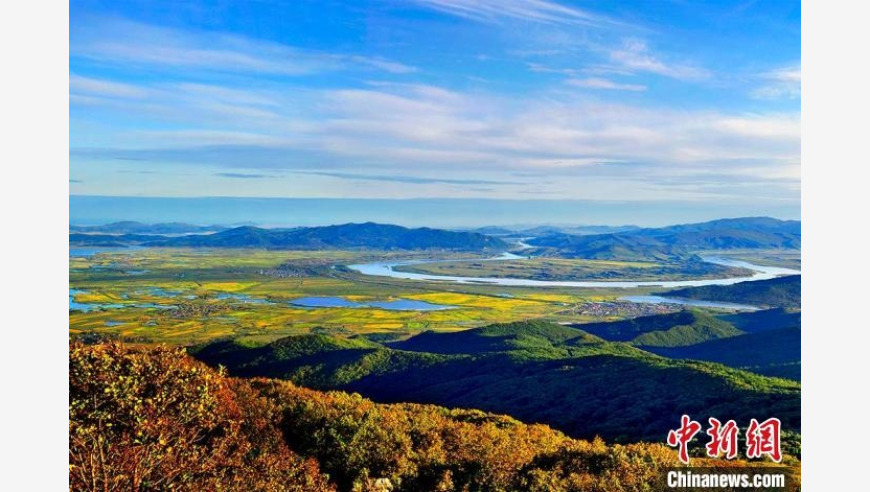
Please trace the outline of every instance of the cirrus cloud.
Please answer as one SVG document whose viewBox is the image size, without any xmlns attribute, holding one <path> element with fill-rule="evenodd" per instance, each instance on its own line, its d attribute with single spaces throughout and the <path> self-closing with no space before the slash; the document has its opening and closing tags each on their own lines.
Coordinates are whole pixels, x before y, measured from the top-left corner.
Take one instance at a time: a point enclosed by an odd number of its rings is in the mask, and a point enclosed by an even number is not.
<svg viewBox="0 0 870 492">
<path fill-rule="evenodd" d="M 416 67 L 375 56 L 366 56 L 350 53 L 330 53 L 299 48 L 280 43 L 230 34 L 183 30 L 151 25 L 122 19 L 97 17 L 91 19 L 85 24 L 70 24 L 70 57 L 133 68 L 138 67 L 177 68 L 226 73 L 266 74 L 295 77 L 362 67 L 394 74 L 406 74 L 416 72 Z"/>
<path fill-rule="evenodd" d="M 567 79 L 566 84 L 577 87 L 592 89 L 614 90 L 640 92 L 647 90 L 647 86 L 640 84 L 633 84 L 619 83 L 611 80 L 598 77 L 587 77 L 589 78 L 577 79 Z"/>
</svg>

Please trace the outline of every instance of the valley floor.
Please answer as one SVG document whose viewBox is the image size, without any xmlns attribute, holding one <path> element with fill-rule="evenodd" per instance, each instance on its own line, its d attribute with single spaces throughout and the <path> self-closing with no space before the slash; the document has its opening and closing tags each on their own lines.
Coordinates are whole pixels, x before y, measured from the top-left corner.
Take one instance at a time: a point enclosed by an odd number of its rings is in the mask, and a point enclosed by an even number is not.
<svg viewBox="0 0 870 492">
<path fill-rule="evenodd" d="M 217 338 L 243 336 L 262 341 L 319 330 L 331 333 L 366 334 L 395 339 L 426 330 L 453 331 L 499 322 L 539 319 L 567 322 L 594 321 L 673 311 L 675 307 L 617 302 L 618 298 L 630 293 L 645 294 L 656 289 L 610 289 L 532 288 L 454 284 L 368 277 L 343 269 L 339 265 L 386 259 L 406 260 L 420 257 L 412 253 L 401 254 L 372 251 L 292 251 L 177 249 L 155 248 L 99 252 L 87 257 L 70 257 L 70 333 L 76 336 L 107 336 L 138 343 L 167 343 L 177 345 L 203 342 Z M 430 303 L 433 310 L 389 309 L 389 303 L 404 300 Z M 335 307 L 317 308 L 293 303 L 310 298 L 333 298 Z"/>
</svg>

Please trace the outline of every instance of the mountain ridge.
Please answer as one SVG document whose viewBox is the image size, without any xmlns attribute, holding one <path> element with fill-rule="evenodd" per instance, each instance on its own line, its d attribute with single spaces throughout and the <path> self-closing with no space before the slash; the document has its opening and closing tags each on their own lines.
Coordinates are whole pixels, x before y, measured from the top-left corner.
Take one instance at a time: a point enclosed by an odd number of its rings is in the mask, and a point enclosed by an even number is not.
<svg viewBox="0 0 870 492">
<path fill-rule="evenodd" d="M 458 232 L 424 227 L 412 229 L 394 225 L 366 222 L 317 227 L 285 229 L 268 229 L 251 226 L 242 226 L 205 235 L 198 234 L 173 237 L 164 237 L 152 235 L 108 235 L 70 234 L 70 242 L 76 244 L 96 245 L 108 243 L 115 244 L 135 244 L 148 247 L 199 247 L 232 248 L 295 249 L 320 249 L 367 248 L 388 250 L 441 249 L 461 251 L 474 251 L 487 250 L 502 251 L 510 246 L 500 239 L 471 232 Z"/>
<path fill-rule="evenodd" d="M 606 234 L 586 235 L 554 234 L 533 239 L 526 242 L 538 249 L 537 254 L 574 258 L 607 259 L 635 259 L 644 258 L 663 259 L 675 257 L 689 257 L 696 251 L 704 250 L 777 248 L 800 249 L 800 221 L 774 219 L 769 217 L 744 217 L 746 218 L 720 219 L 706 222 L 640 229 Z"/>
<path fill-rule="evenodd" d="M 226 366 L 231 374 L 248 377 L 277 377 L 313 388 L 353 391 L 382 402 L 411 402 L 478 408 L 547 424 L 578 438 L 602 437 L 620 442 L 662 438 L 669 422 L 688 412 L 745 419 L 761 409 L 780 416 L 788 430 L 800 431 L 800 383 L 760 375 L 710 362 L 668 359 L 624 342 L 608 342 L 579 328 L 538 321 L 490 325 L 461 332 L 421 333 L 404 341 L 381 344 L 352 341 L 329 341 L 330 336 L 295 335 L 255 348 L 223 351 L 219 357 L 209 356 L 210 344 L 192 349 L 192 355 L 210 364 Z M 323 344 L 324 351 L 293 354 L 294 348 L 277 357 L 264 356 L 281 352 L 276 347 L 310 347 Z M 692 343 L 725 337 L 715 334 L 707 338 L 694 338 Z M 735 330 L 724 335 L 733 336 L 743 333 Z"/>
</svg>

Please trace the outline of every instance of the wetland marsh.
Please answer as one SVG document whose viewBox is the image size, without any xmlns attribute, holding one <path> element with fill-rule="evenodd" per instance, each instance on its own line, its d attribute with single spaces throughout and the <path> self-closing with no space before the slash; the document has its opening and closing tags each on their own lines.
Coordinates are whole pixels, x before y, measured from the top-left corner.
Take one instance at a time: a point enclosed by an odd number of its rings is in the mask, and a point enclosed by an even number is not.
<svg viewBox="0 0 870 492">
<path fill-rule="evenodd" d="M 678 305 L 624 303 L 625 296 L 644 296 L 661 292 L 661 287 L 634 282 L 627 288 L 613 289 L 618 283 L 593 282 L 584 289 L 558 282 L 543 286 L 520 281 L 515 284 L 500 282 L 461 283 L 421 279 L 374 276 L 355 270 L 358 265 L 410 264 L 430 266 L 434 252 L 388 252 L 371 250 L 276 251 L 247 249 L 135 248 L 93 248 L 85 254 L 77 251 L 69 258 L 70 290 L 70 334 L 119 338 L 130 342 L 188 344 L 226 337 L 245 337 L 263 341 L 315 331 L 351 335 L 403 337 L 426 330 L 455 331 L 501 322 L 543 319 L 558 322 L 584 322 L 617 319 L 680 309 Z M 481 254 L 444 252 L 437 255 L 460 265 L 500 264 Z M 562 260 L 559 264 L 587 268 L 590 262 L 582 260 Z M 506 262 L 529 261 L 515 255 L 499 257 Z M 660 268 L 654 264 L 640 266 L 632 264 L 630 268 Z M 609 264 L 622 267 L 618 262 L 597 262 L 596 267 Z"/>
</svg>

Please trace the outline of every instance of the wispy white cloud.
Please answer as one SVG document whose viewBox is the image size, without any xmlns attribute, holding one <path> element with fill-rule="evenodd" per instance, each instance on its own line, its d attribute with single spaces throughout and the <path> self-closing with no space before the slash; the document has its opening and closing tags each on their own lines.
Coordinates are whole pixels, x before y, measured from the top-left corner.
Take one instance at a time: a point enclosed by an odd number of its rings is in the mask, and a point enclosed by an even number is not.
<svg viewBox="0 0 870 492">
<path fill-rule="evenodd" d="M 330 53 L 308 50 L 268 41 L 221 33 L 172 29 L 115 18 L 97 18 L 85 23 L 72 24 L 70 32 L 70 56 L 107 63 L 122 64 L 128 68 L 137 66 L 181 68 L 229 73 L 256 73 L 295 76 L 354 68 L 365 68 L 397 74 L 415 73 L 416 67 L 385 59 L 354 54 Z"/>
<path fill-rule="evenodd" d="M 323 176 L 348 180 L 365 181 L 375 181 L 416 184 L 426 184 L 439 183 L 457 185 L 523 185 L 523 182 L 498 180 L 480 179 L 458 179 L 441 177 L 421 176 L 385 175 L 362 174 L 354 173 L 327 171 L 296 171 L 300 174 Z"/>
<path fill-rule="evenodd" d="M 774 70 L 763 75 L 764 78 L 770 79 L 783 82 L 800 83 L 801 81 L 801 66 L 797 64 L 797 66 Z"/>
<path fill-rule="evenodd" d="M 756 137 L 773 140 L 795 141 L 800 139 L 800 116 L 796 113 L 786 115 L 777 115 L 773 117 L 769 115 L 755 115 L 732 117 L 722 117 L 715 120 L 715 127 L 731 133 L 748 137 Z"/>
<path fill-rule="evenodd" d="M 570 67 L 559 67 L 538 61 L 525 63 L 532 72 L 560 74 L 570 77 L 568 83 L 589 88 L 632 90 L 638 91 L 644 90 L 644 86 L 636 84 L 619 84 L 609 79 L 609 77 L 618 76 L 622 77 L 652 74 L 690 82 L 708 79 L 712 75 L 709 70 L 693 64 L 670 60 L 654 52 L 644 40 L 633 38 L 622 40 L 613 46 L 596 43 L 586 44 L 580 52 L 586 55 L 576 57 L 586 62 Z"/>
<path fill-rule="evenodd" d="M 274 134 L 258 133 L 254 131 L 231 130 L 195 129 L 179 129 L 175 130 L 143 130 L 130 132 L 129 136 L 131 140 L 145 142 L 160 142 L 164 146 L 188 146 L 195 142 L 197 146 L 284 146 L 292 143 L 292 140 L 286 137 Z"/>
<path fill-rule="evenodd" d="M 109 96 L 127 98 L 141 98 L 147 96 L 148 91 L 139 86 L 102 79 L 92 78 L 71 74 L 69 76 L 69 89 L 71 94 L 83 96 Z"/>
<path fill-rule="evenodd" d="M 680 97 L 678 83 L 663 83 L 662 77 L 695 83 L 713 78 L 705 63 L 726 78 L 729 70 L 706 49 L 685 46 L 673 50 L 680 32 L 631 25 L 563 0 L 411 0 L 414 7 L 428 9 L 429 19 L 411 18 L 402 8 L 378 12 L 400 26 L 387 36 L 372 31 L 346 52 L 321 51 L 210 30 L 167 28 L 115 18 L 81 19 L 70 25 L 70 75 L 71 161 L 79 189 L 97 193 L 106 189 L 129 194 L 189 193 L 189 180 L 164 181 L 150 175 L 151 168 L 203 178 L 202 189 L 227 194 L 322 196 L 458 196 L 580 198 L 607 200 L 690 199 L 730 195 L 796 198 L 800 183 L 800 111 L 751 115 L 739 108 L 704 110 L 718 105 L 720 93 L 695 86 L 685 105 L 671 103 Z M 756 98 L 800 98 L 800 63 L 741 78 L 734 76 L 724 82 Z M 511 173 L 542 176 L 521 184 L 504 180 Z M 419 69 L 401 61 L 432 67 L 424 76 L 412 76 Z M 418 27 L 421 40 L 402 33 Z M 746 73 L 736 56 L 734 71 Z M 531 73 L 509 72 L 525 65 Z"/>
<path fill-rule="evenodd" d="M 582 70 L 573 68 L 561 68 L 553 67 L 540 63 L 530 62 L 526 64 L 530 71 L 540 73 L 549 73 L 565 75 L 574 77 L 583 74 Z"/>
<path fill-rule="evenodd" d="M 751 92 L 751 96 L 758 99 L 800 99 L 801 95 L 801 64 L 775 69 L 761 74 L 759 78 L 764 81 L 762 85 Z"/>
<path fill-rule="evenodd" d="M 629 84 L 616 82 L 608 79 L 596 77 L 587 77 L 589 78 L 577 79 L 567 79 L 566 84 L 577 87 L 591 89 L 614 90 L 640 92 L 645 91 L 647 87 L 641 84 Z"/>
<path fill-rule="evenodd" d="M 582 171 L 582 182 L 570 181 L 584 189 L 595 183 L 597 193 L 643 175 L 645 196 L 674 197 L 675 183 L 689 176 L 709 176 L 713 185 L 724 179 L 748 182 L 776 178 L 784 187 L 800 179 L 800 118 L 798 113 L 748 114 L 708 111 L 682 111 L 602 102 L 564 93 L 543 93 L 520 99 L 480 92 L 458 92 L 431 85 L 375 84 L 369 88 L 310 90 L 294 97 L 277 88 L 248 91 L 228 88 L 191 86 L 154 89 L 144 85 L 140 90 L 172 97 L 163 101 L 131 99 L 124 94 L 113 95 L 120 105 L 110 110 L 136 115 L 137 127 L 171 121 L 180 128 L 156 131 L 116 130 L 112 143 L 101 150 L 82 151 L 85 158 L 144 159 L 181 166 L 217 166 L 228 169 L 288 169 L 318 173 L 324 178 L 363 179 L 391 175 L 411 177 L 402 182 L 415 186 L 432 185 L 432 174 L 446 175 L 451 180 L 470 181 L 459 176 L 468 172 L 480 173 L 476 181 L 489 181 L 495 189 L 508 185 L 495 183 L 503 170 L 552 172 L 570 170 Z M 204 103 L 217 97 L 232 99 L 233 117 L 215 118 L 215 108 Z M 547 185 L 558 195 L 572 191 Z M 709 192 L 696 189 L 694 197 Z"/>
<path fill-rule="evenodd" d="M 388 60 L 378 57 L 352 56 L 348 56 L 347 59 L 352 62 L 363 66 L 367 66 L 391 73 L 396 74 L 406 74 L 415 73 L 420 70 L 416 67 Z"/>
<path fill-rule="evenodd" d="M 638 39 L 627 39 L 617 48 L 609 51 L 609 60 L 618 67 L 634 72 L 645 72 L 682 80 L 702 80 L 710 77 L 710 72 L 703 68 L 689 64 L 667 61 L 662 59 L 651 51 L 646 42 Z"/>
<path fill-rule="evenodd" d="M 258 179 L 273 178 L 276 176 L 262 174 L 250 173 L 242 173 L 223 172 L 213 174 L 218 177 L 233 179 Z"/>
<path fill-rule="evenodd" d="M 506 20 L 517 20 L 548 24 L 573 24 L 599 27 L 620 25 L 621 23 L 603 15 L 595 14 L 589 11 L 544 0 L 412 0 L 418 4 L 442 12 L 461 17 L 483 22 L 500 22 Z"/>
</svg>

